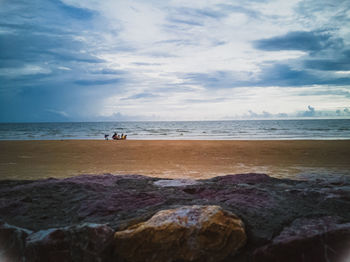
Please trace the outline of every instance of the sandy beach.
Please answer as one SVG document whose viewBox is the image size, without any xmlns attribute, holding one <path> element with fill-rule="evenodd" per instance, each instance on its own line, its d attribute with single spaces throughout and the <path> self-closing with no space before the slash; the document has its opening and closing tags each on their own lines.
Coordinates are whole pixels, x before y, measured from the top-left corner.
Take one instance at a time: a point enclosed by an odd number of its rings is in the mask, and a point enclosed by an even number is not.
<svg viewBox="0 0 350 262">
<path fill-rule="evenodd" d="M 265 173 L 277 177 L 292 177 L 301 173 L 328 174 L 332 173 L 349 174 L 350 170 L 350 140 L 322 141 L 309 140 L 305 141 L 220 141 L 152 140 L 101 141 L 93 140 L 66 140 L 62 141 L 0 141 L 0 179 L 36 179 L 52 177 L 60 178 L 83 174 L 100 174 L 104 173 L 121 174 L 140 174 L 168 178 L 191 178 L 195 179 L 208 178 L 220 175 L 229 174 L 255 172 Z"/>
</svg>

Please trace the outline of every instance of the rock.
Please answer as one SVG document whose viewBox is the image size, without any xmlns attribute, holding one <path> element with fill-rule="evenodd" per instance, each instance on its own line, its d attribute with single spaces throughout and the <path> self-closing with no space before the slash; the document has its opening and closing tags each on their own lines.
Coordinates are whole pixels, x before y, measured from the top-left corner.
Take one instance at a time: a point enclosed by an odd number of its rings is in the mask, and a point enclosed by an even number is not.
<svg viewBox="0 0 350 262">
<path fill-rule="evenodd" d="M 225 176 L 201 180 L 188 184 L 188 180 L 176 180 L 155 178 L 137 175 L 81 175 L 63 179 L 45 179 L 33 181 L 25 180 L 0 180 L 0 218 L 9 224 L 21 228 L 26 228 L 35 232 L 55 228 L 66 232 L 68 228 L 74 228 L 84 223 L 106 224 L 115 231 L 121 231 L 132 225 L 148 220 L 159 211 L 181 206 L 206 205 L 217 205 L 239 216 L 244 222 L 248 241 L 246 246 L 233 259 L 239 259 L 244 256 L 241 261 L 249 261 L 253 251 L 263 246 L 269 245 L 293 221 L 302 221 L 302 219 L 321 218 L 327 216 L 340 218 L 333 225 L 346 224 L 350 222 L 350 176 L 345 176 L 332 181 L 321 179 L 307 181 L 272 178 L 264 174 L 255 174 L 251 173 Z M 64 238 L 71 244 L 71 233 L 64 233 Z M 318 220 L 310 220 L 309 223 L 317 223 Z"/>
<path fill-rule="evenodd" d="M 249 173 L 247 174 L 243 174 L 229 175 L 221 176 L 213 178 L 214 181 L 216 181 L 221 184 L 229 184 L 248 183 L 262 183 L 267 182 L 275 180 L 274 179 L 265 174 L 253 173 Z"/>
<path fill-rule="evenodd" d="M 102 217 L 113 214 L 116 214 L 121 211 L 126 211 L 131 212 L 135 210 L 144 208 L 150 206 L 156 206 L 164 202 L 164 199 L 159 194 L 151 192 L 149 193 L 143 193 L 135 191 L 133 192 L 129 192 L 126 190 L 120 190 L 119 192 L 111 193 L 104 196 L 100 198 L 88 199 L 81 201 L 80 206 L 77 212 L 78 215 L 83 218 L 86 217 Z"/>
<path fill-rule="evenodd" d="M 147 221 L 130 227 L 123 231 L 115 232 L 115 249 L 117 254 L 127 261 L 134 262 L 142 261 L 146 262 L 185 261 L 220 261 L 228 256 L 236 253 L 246 242 L 246 236 L 243 222 L 234 214 L 224 211 L 220 206 L 203 206 L 196 205 L 192 206 L 186 206 L 174 209 L 164 210 L 160 211 Z"/>
<path fill-rule="evenodd" d="M 9 262 L 22 261 L 23 255 L 24 253 L 25 239 L 28 235 L 33 233 L 29 230 L 10 225 L 0 220 L 0 262 Z"/>
<path fill-rule="evenodd" d="M 198 181 L 189 179 L 165 179 L 163 180 L 158 180 L 154 182 L 154 185 L 161 187 L 178 187 L 185 186 L 201 184 Z"/>
<path fill-rule="evenodd" d="M 67 261 L 81 261 L 96 262 L 103 261 L 112 256 L 112 247 L 114 230 L 105 225 L 93 224 L 82 224 L 82 225 L 60 228 L 55 228 L 39 231 L 28 236 L 25 251 L 25 257 L 27 262 L 36 261 L 34 262 L 58 261 L 62 262 Z"/>
<path fill-rule="evenodd" d="M 217 202 L 225 203 L 226 205 L 235 206 L 241 206 L 247 209 L 256 210 L 261 209 L 272 208 L 275 204 L 274 200 L 269 193 L 258 189 L 252 188 L 237 188 L 234 190 L 231 189 L 227 190 L 211 190 L 206 189 L 198 193 L 201 197 L 209 200 L 213 200 Z"/>
<path fill-rule="evenodd" d="M 350 223 L 346 223 L 342 224 L 338 223 L 338 219 L 330 216 L 313 219 L 297 219 L 289 226 L 284 229 L 278 236 L 273 239 L 272 243 L 258 249 L 254 253 L 254 262 L 274 262 L 283 261 L 287 262 L 304 261 L 326 262 L 330 261 L 335 262 L 341 262 L 350 261 Z"/>
</svg>

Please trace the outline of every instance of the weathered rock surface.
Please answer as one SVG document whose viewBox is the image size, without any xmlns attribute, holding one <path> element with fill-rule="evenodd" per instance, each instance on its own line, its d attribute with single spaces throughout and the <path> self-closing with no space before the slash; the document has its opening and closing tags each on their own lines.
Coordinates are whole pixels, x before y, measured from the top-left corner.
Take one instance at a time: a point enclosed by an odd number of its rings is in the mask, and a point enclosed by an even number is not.
<svg viewBox="0 0 350 262">
<path fill-rule="evenodd" d="M 230 175 L 204 180 L 200 180 L 192 183 L 140 176 L 117 176 L 106 174 L 104 175 L 84 175 L 63 179 L 49 179 L 34 181 L 0 181 L 0 219 L 15 227 L 24 228 L 35 232 L 55 228 L 74 227 L 86 223 L 105 224 L 115 231 L 122 231 L 129 227 L 146 221 L 159 211 L 193 205 L 217 205 L 241 218 L 245 225 L 247 237 L 247 244 L 234 257 L 230 256 L 224 261 L 258 261 L 263 258 L 263 254 L 269 255 L 278 253 L 282 244 L 278 244 L 278 237 L 290 227 L 292 232 L 297 230 L 297 224 L 302 225 L 301 221 L 307 220 L 310 225 L 317 224 L 317 220 L 326 217 L 331 217 L 337 221 L 332 224 L 344 229 L 328 230 L 326 234 L 318 233 L 322 236 L 337 235 L 337 243 L 347 243 L 347 235 L 340 233 L 347 231 L 342 227 L 350 222 L 350 179 L 346 177 L 331 180 L 321 179 L 302 181 L 273 178 L 263 174 L 248 174 Z M 324 248 L 314 237 L 300 234 L 299 238 Z M 252 256 L 253 252 L 264 247 L 268 250 L 260 256 Z M 292 249 L 296 252 L 302 248 L 295 245 Z M 87 243 L 87 237 L 77 242 Z"/>
<path fill-rule="evenodd" d="M 291 262 L 296 261 L 339 262 L 350 261 L 350 223 L 339 223 L 339 219 L 332 217 L 321 217 L 323 218 L 309 219 L 297 219 L 289 226 L 283 229 L 283 231 L 276 237 L 272 240 L 271 244 L 265 246 L 258 249 L 254 252 L 254 261 L 265 262 L 277 262 L 282 261 Z"/>
<path fill-rule="evenodd" d="M 59 228 L 53 228 L 45 230 L 41 230 L 28 236 L 26 240 L 25 255 L 26 261 L 31 262 L 46 262 L 55 261 L 59 262 L 72 261 L 82 261 L 93 262 L 106 261 L 112 257 L 113 238 L 114 230 L 105 225 L 93 224 L 81 224 L 83 225 Z"/>
<path fill-rule="evenodd" d="M 123 231 L 116 232 L 115 237 L 116 241 L 115 246 L 117 253 L 127 261 L 134 262 L 140 262 L 191 261 L 197 261 L 210 262 L 219 261 L 225 258 L 229 255 L 233 255 L 246 243 L 246 236 L 243 223 L 238 217 L 231 213 L 224 211 L 220 206 L 187 206 L 174 209 L 160 211 L 145 222 L 133 226 Z"/>
</svg>

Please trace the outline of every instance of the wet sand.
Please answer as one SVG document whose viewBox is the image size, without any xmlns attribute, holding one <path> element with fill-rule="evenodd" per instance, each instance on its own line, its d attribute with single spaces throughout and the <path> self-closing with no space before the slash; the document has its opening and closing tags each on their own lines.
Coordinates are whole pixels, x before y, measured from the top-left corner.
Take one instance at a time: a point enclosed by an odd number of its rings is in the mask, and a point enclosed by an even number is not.
<svg viewBox="0 0 350 262">
<path fill-rule="evenodd" d="M 63 141 L 0 141 L 0 179 L 36 179 L 52 177 L 60 178 L 83 174 L 99 174 L 103 173 L 122 174 L 138 174 L 168 178 L 191 178 L 195 179 L 208 178 L 220 175 L 229 174 L 254 172 L 265 173 L 278 177 L 293 177 L 301 173 L 307 174 L 312 173 L 316 175 L 329 174 L 350 174 L 350 140 L 333 140 L 261 141 L 234 141 L 228 140 L 222 141 L 190 140 L 128 140 L 124 141 L 84 140 L 65 140 Z"/>
</svg>

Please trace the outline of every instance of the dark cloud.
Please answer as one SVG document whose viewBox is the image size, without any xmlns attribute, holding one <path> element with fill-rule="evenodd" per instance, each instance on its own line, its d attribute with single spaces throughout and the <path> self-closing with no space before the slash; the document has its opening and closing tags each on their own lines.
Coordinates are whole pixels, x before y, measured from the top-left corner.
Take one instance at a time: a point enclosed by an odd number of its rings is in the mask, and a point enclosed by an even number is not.
<svg viewBox="0 0 350 262">
<path fill-rule="evenodd" d="M 189 20 L 181 19 L 172 18 L 168 20 L 169 22 L 178 24 L 182 24 L 192 26 L 203 26 L 203 23 L 193 20 Z"/>
<path fill-rule="evenodd" d="M 103 105 L 103 100 L 110 95 L 115 95 L 121 89 L 113 84 L 91 85 L 76 85 L 70 72 L 68 79 L 63 74 L 64 80 L 57 75 L 44 81 L 24 81 L 19 84 L 10 83 L 7 89 L 0 93 L 0 122 L 9 122 L 13 121 L 17 122 L 30 121 L 34 122 L 41 121 L 59 121 L 65 117 L 67 121 L 74 121 L 86 119 L 91 115 L 94 115 L 96 111 L 100 110 Z M 46 111 L 46 109 L 56 110 L 58 112 L 66 112 L 67 116 L 60 115 L 51 111 Z M 17 88 L 23 84 L 27 84 L 23 87 Z"/>
<path fill-rule="evenodd" d="M 330 48 L 342 48 L 344 44 L 342 39 L 338 38 L 334 38 L 330 33 L 319 31 L 321 32 L 313 31 L 309 32 L 305 31 L 293 31 L 295 32 L 290 32 L 284 35 L 265 39 L 257 40 L 253 42 L 254 47 L 260 50 L 267 51 L 295 50 L 308 51 L 312 51 L 312 52 Z"/>
<path fill-rule="evenodd" d="M 141 93 L 137 94 L 130 96 L 126 98 L 121 99 L 124 100 L 130 100 L 138 99 L 153 98 L 161 97 L 158 95 L 156 95 L 152 93 Z"/>
<path fill-rule="evenodd" d="M 319 77 L 312 74 L 304 70 L 300 70 L 292 69 L 289 65 L 283 64 L 273 64 L 275 65 L 267 66 L 263 67 L 260 79 L 256 84 L 264 86 L 300 86 L 307 85 L 318 84 L 322 81 Z"/>
<path fill-rule="evenodd" d="M 2 68 L 8 63 L 14 63 L 14 61 L 25 63 L 32 62 L 49 62 L 47 61 L 79 62 L 96 63 L 103 62 L 103 60 L 96 57 L 90 53 L 82 53 L 81 50 L 86 48 L 81 41 L 75 40 L 73 35 L 69 32 L 67 33 L 63 33 L 59 30 L 52 29 L 50 33 L 44 33 L 41 26 L 33 26 L 28 30 L 17 30 L 17 34 L 0 34 L 0 54 L 0 64 Z"/>
<path fill-rule="evenodd" d="M 115 86 L 123 83 L 121 75 L 126 76 L 120 71 L 114 71 L 107 68 L 103 69 L 105 61 L 94 54 L 95 42 L 85 41 L 91 38 L 91 31 L 93 21 L 99 14 L 94 11 L 67 5 L 60 1 L 52 0 L 38 0 L 34 1 L 5 1 L 0 11 L 0 64 L 0 76 L 1 108 L 0 121 L 47 121 L 76 120 L 98 110 L 102 100 L 109 95 L 117 93 L 120 87 Z M 107 75 L 118 75 L 118 77 L 111 77 Z"/>
<path fill-rule="evenodd" d="M 91 19 L 96 13 L 97 12 L 87 9 L 83 8 L 79 8 L 72 6 L 64 4 L 62 1 L 56 0 L 51 0 L 51 2 L 55 4 L 61 10 L 67 15 L 75 19 L 84 19 L 82 20 Z"/>
<path fill-rule="evenodd" d="M 188 27 L 199 26 L 204 26 L 205 21 L 209 19 L 211 20 L 213 19 L 218 20 L 227 16 L 229 12 L 219 5 L 214 8 L 195 8 L 183 7 L 171 9 L 167 18 L 168 23 L 164 27 L 168 30 L 173 30 L 178 31 Z"/>
<path fill-rule="evenodd" d="M 339 71 L 343 70 L 345 71 L 350 70 L 350 61 L 348 61 L 344 59 L 337 60 L 325 59 L 316 59 L 312 60 L 306 60 L 304 63 L 305 67 L 311 69 L 321 70 L 326 71 Z"/>
<path fill-rule="evenodd" d="M 348 98 L 350 98 L 350 89 L 349 91 L 341 90 L 337 89 L 335 90 L 331 88 L 326 89 L 328 90 L 312 90 L 304 91 L 299 93 L 300 96 L 331 96 L 329 95 L 336 96 L 340 96 Z"/>
<path fill-rule="evenodd" d="M 298 69 L 294 69 L 290 66 L 285 64 L 272 64 L 274 65 L 262 67 L 260 76 L 260 80 L 255 83 L 255 85 L 262 86 L 287 86 L 292 87 L 314 85 L 350 85 L 350 77 L 340 77 L 336 75 L 330 75 L 320 74 L 317 72 L 312 70 L 308 70 L 304 68 Z"/>
<path fill-rule="evenodd" d="M 345 71 L 350 70 L 350 50 L 337 50 L 340 52 L 336 52 L 332 57 L 319 59 L 308 59 L 304 61 L 304 64 L 306 68 L 314 69 L 318 70 L 327 71 Z"/>
<path fill-rule="evenodd" d="M 47 68 L 53 66 L 63 66 L 76 67 L 78 63 L 101 63 L 103 60 L 95 56 L 90 52 L 85 52 L 90 48 L 77 38 L 82 27 L 89 25 L 93 12 L 83 9 L 68 6 L 58 1 L 34 1 L 30 3 L 26 1 L 16 1 L 8 6 L 4 5 L 5 16 L 0 17 L 0 28 L 5 29 L 5 32 L 0 34 L 0 68 L 20 68 L 27 65 L 35 65 Z M 20 16 L 21 13 L 33 15 L 32 17 Z M 82 21 L 76 21 L 77 18 L 82 18 Z"/>
<path fill-rule="evenodd" d="M 263 66 L 260 73 L 255 75 L 244 75 L 244 78 L 236 72 L 224 71 L 217 71 L 210 73 L 194 73 L 184 74 L 182 77 L 185 83 L 190 84 L 200 85 L 210 89 L 230 88 L 241 87 L 253 87 L 257 86 L 264 87 L 271 86 L 290 87 L 294 87 L 312 85 L 350 85 L 350 77 L 339 77 L 332 75 L 320 75 L 311 71 L 305 70 L 299 70 L 291 68 L 289 65 L 283 64 L 271 64 L 273 65 Z"/>
<path fill-rule="evenodd" d="M 216 72 L 208 73 L 187 73 L 182 76 L 183 79 L 186 84 L 190 84 L 199 85 L 207 88 L 214 89 L 229 88 L 241 86 L 247 84 L 243 81 L 239 81 L 239 80 L 235 78 L 234 72 L 224 71 L 214 71 Z"/>
<path fill-rule="evenodd" d="M 18 90 L 13 96 L 13 93 L 0 95 L 0 118 L 2 122 L 23 122 L 30 121 L 34 122 L 46 120 L 54 121 L 58 121 L 62 119 L 62 116 L 43 110 L 47 108 L 58 108 L 62 110 L 69 108 L 69 103 L 74 101 L 67 101 L 68 97 L 64 98 L 62 96 L 62 89 L 60 90 L 55 88 L 51 90 L 44 87 L 32 86 L 27 85 L 26 88 Z M 76 98 L 74 92 L 71 92 L 71 96 Z"/>
<path fill-rule="evenodd" d="M 215 18 L 221 18 L 225 16 L 225 14 L 222 10 L 218 10 L 206 8 L 201 9 L 199 8 L 186 8 L 182 7 L 176 9 L 176 14 L 183 16 L 191 17 L 204 18 L 202 17 L 211 18 L 217 19 Z"/>
<path fill-rule="evenodd" d="M 104 68 L 104 69 L 92 71 L 91 73 L 95 74 L 110 75 L 123 75 L 127 74 L 127 71 L 123 70 L 109 69 L 111 68 Z"/>
<path fill-rule="evenodd" d="M 114 78 L 112 79 L 95 79 L 91 80 L 87 79 L 79 80 L 74 81 L 75 84 L 85 86 L 94 86 L 103 85 L 119 83 L 122 81 L 120 78 Z"/>
<path fill-rule="evenodd" d="M 277 76 L 285 76 L 285 82 L 291 82 L 290 85 L 309 84 L 321 84 L 344 85 L 349 84 L 349 78 L 333 74 L 319 72 L 322 71 L 345 71 L 350 70 L 350 51 L 346 45 L 344 39 L 338 36 L 338 30 L 335 29 L 308 31 L 294 31 L 287 34 L 266 39 L 261 39 L 253 42 L 253 46 L 259 50 L 268 51 L 298 50 L 307 52 L 308 53 L 297 59 L 292 59 L 284 61 L 285 66 L 275 65 Z M 297 65 L 298 69 L 291 70 L 293 65 Z M 294 77 L 295 81 L 290 81 Z M 324 10 L 321 8 L 318 10 Z"/>
</svg>

